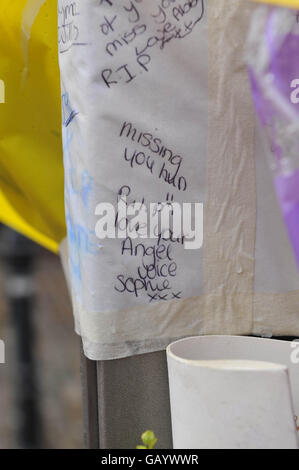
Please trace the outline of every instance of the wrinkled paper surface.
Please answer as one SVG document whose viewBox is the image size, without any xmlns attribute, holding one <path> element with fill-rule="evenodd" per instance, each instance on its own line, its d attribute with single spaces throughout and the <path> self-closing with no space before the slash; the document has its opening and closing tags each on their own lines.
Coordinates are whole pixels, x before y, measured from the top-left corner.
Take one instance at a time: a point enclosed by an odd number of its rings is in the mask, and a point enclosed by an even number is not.
<svg viewBox="0 0 299 470">
<path fill-rule="evenodd" d="M 77 332 L 82 336 L 86 355 L 92 359 L 110 359 L 164 349 L 172 339 L 199 334 L 276 334 L 299 330 L 297 301 L 299 285 L 294 262 L 277 206 L 270 177 L 256 177 L 255 159 L 263 167 L 263 151 L 259 140 L 244 56 L 244 46 L 254 4 L 243 0 L 231 0 L 230 4 L 217 0 L 182 2 L 175 0 L 132 1 L 60 0 L 58 17 L 64 151 L 66 216 L 68 229 L 68 250 L 63 244 L 62 251 L 68 258 Z M 95 207 L 102 202 L 116 203 L 119 194 L 128 196 L 128 201 L 163 202 L 204 202 L 204 243 L 202 249 L 187 251 L 178 241 L 162 241 L 171 256 L 163 258 L 163 264 L 176 263 L 164 286 L 159 276 L 136 292 L 131 285 L 140 276 L 141 268 L 157 261 L 154 257 L 157 240 L 142 240 L 146 254 L 140 248 L 136 251 L 136 240 L 124 248 L 123 240 L 99 240 L 95 234 L 96 222 Z M 277 270 L 277 243 L 288 262 L 285 268 Z M 285 321 L 280 321 L 283 310 Z"/>
</svg>

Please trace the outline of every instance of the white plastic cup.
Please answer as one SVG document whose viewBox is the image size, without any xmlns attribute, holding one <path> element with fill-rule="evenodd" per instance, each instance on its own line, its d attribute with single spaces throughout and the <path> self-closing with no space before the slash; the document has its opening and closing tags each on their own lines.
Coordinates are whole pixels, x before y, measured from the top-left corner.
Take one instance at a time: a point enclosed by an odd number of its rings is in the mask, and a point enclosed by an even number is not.
<svg viewBox="0 0 299 470">
<path fill-rule="evenodd" d="M 292 388 L 299 396 L 299 366 L 291 363 L 292 343 L 257 338 L 218 336 L 207 336 L 180 340 L 170 345 L 167 350 L 174 449 L 298 449 L 298 442 L 289 372 L 288 367 L 292 370 L 293 381 Z"/>
</svg>

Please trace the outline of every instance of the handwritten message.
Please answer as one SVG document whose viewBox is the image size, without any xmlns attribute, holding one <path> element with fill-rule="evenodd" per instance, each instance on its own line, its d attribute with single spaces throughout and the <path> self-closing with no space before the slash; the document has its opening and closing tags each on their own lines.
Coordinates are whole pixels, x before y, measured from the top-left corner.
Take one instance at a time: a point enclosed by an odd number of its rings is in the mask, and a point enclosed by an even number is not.
<svg viewBox="0 0 299 470">
<path fill-rule="evenodd" d="M 187 179 L 182 173 L 183 158 L 165 145 L 159 137 L 155 136 L 151 133 L 138 130 L 131 122 L 124 122 L 121 128 L 119 137 L 127 140 L 127 142 L 135 144 L 132 151 L 125 145 L 123 152 L 123 158 L 128 164 L 130 168 L 135 169 L 139 168 L 150 173 L 154 177 L 164 182 L 173 188 L 182 191 L 186 191 L 187 187 Z"/>
<path fill-rule="evenodd" d="M 170 229 L 166 235 L 157 224 L 153 229 L 156 238 L 149 241 L 133 240 L 129 235 L 121 242 L 120 251 L 120 255 L 124 260 L 123 265 L 127 266 L 126 260 L 132 260 L 136 267 L 135 274 L 121 273 L 116 276 L 115 291 L 121 294 L 128 294 L 132 295 L 137 299 L 146 296 L 149 302 L 160 301 L 166 301 L 174 299 L 180 299 L 182 294 L 182 290 L 176 289 L 173 284 L 178 273 L 178 265 L 176 260 L 174 247 L 183 246 L 185 239 L 184 235 L 176 238 Z M 156 204 L 153 212 L 158 213 L 164 209 L 166 204 L 171 208 L 173 196 L 171 199 L 168 192 L 165 202 Z M 121 187 L 118 193 L 118 197 L 133 197 L 131 186 L 126 186 Z M 115 225 L 126 229 L 130 223 L 129 219 L 121 220 L 117 212 Z M 140 204 L 148 204 L 144 196 Z"/>
<path fill-rule="evenodd" d="M 67 52 L 74 46 L 85 46 L 89 43 L 80 41 L 80 31 L 79 24 L 77 20 L 80 15 L 78 4 L 76 1 L 69 2 L 63 3 L 62 1 L 58 3 L 58 37 L 59 53 L 63 54 Z"/>
<path fill-rule="evenodd" d="M 208 68 L 197 59 L 201 52 L 206 53 L 206 29 L 205 0 L 59 0 L 58 19 L 60 61 L 62 86 L 62 109 L 66 220 L 68 232 L 68 252 L 72 287 L 78 303 L 88 310 L 96 312 L 116 312 L 138 306 L 174 301 L 198 295 L 203 285 L 201 249 L 185 249 L 191 233 L 195 231 L 195 212 L 188 217 L 189 224 L 184 224 L 184 206 L 203 202 L 205 193 L 206 104 L 204 87 Z M 114 212 L 108 224 L 113 232 L 128 229 L 124 236 L 97 236 L 102 215 L 96 210 L 102 203 Z M 142 232 L 143 228 L 128 212 L 133 203 L 144 205 L 150 221 L 146 235 L 134 237 L 130 231 Z M 126 198 L 126 215 L 119 210 L 118 201 Z M 169 208 L 168 228 L 161 212 Z M 176 204 L 181 211 L 179 217 L 173 209 Z M 181 228 L 179 232 L 174 227 L 175 223 Z M 199 75 L 203 86 L 198 86 Z M 151 219 L 152 205 L 154 214 Z"/>
<path fill-rule="evenodd" d="M 168 44 L 176 40 L 182 40 L 191 34 L 204 16 L 204 0 L 191 0 L 183 2 L 178 0 L 160 0 L 157 4 L 152 6 L 152 11 L 148 11 L 148 3 L 143 0 L 125 0 L 122 7 L 126 15 L 126 23 L 125 27 L 122 14 L 120 23 L 118 15 L 113 13 L 105 15 L 99 29 L 102 34 L 105 54 L 111 59 L 111 67 L 105 67 L 101 72 L 101 76 L 106 86 L 110 88 L 122 82 L 129 83 L 136 79 L 142 72 L 149 72 L 153 54 L 164 51 Z M 113 7 L 114 1 L 104 0 L 100 3 Z M 122 63 L 122 57 L 126 53 L 125 63 Z M 126 56 L 130 49 L 130 61 Z M 142 6 L 147 3 L 146 13 Z"/>
</svg>

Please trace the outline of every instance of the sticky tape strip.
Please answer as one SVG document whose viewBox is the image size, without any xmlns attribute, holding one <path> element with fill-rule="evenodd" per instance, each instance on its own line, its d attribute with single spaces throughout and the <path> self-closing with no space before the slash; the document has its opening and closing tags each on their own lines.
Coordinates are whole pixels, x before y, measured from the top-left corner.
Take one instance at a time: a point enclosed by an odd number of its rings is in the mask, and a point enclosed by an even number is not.
<svg viewBox="0 0 299 470">
<path fill-rule="evenodd" d="M 218 0 L 208 0 L 209 30 L 209 123 L 207 177 L 208 194 L 206 203 L 205 226 L 204 263 L 206 302 L 204 313 L 205 333 L 210 334 L 217 330 L 220 334 L 230 328 L 240 334 L 251 330 L 253 319 L 253 304 L 256 226 L 256 190 L 254 153 L 255 131 L 255 118 L 247 69 L 244 58 L 244 45 L 246 41 L 248 26 L 255 4 L 241 0 L 230 0 L 228 9 L 226 3 Z"/>
</svg>

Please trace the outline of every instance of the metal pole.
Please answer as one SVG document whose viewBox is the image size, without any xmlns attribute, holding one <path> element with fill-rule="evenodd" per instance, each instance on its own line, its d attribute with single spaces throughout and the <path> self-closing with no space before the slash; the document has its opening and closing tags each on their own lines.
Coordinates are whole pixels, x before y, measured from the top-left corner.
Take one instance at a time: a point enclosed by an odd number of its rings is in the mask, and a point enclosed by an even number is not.
<svg viewBox="0 0 299 470">
<path fill-rule="evenodd" d="M 35 292 L 33 275 L 35 258 L 37 253 L 37 246 L 32 242 L 4 226 L 0 233 L 0 255 L 5 264 L 6 272 L 6 289 L 15 341 L 14 372 L 14 385 L 16 406 L 17 434 L 17 443 L 20 448 L 42 448 L 42 438 L 41 425 L 35 356 L 35 335 L 33 319 L 34 296 Z"/>
</svg>

